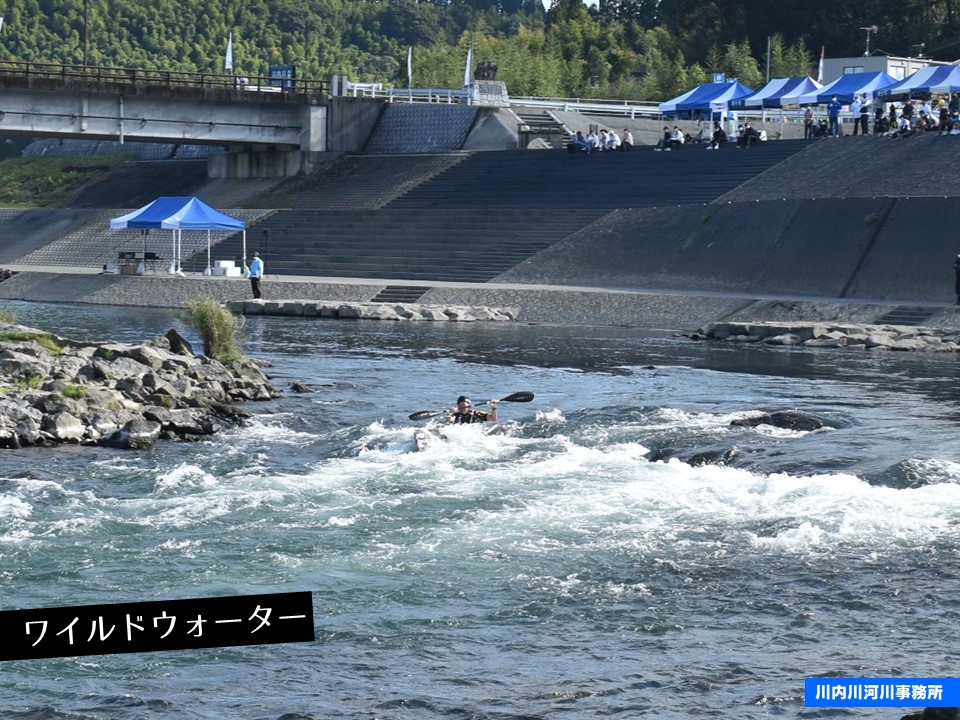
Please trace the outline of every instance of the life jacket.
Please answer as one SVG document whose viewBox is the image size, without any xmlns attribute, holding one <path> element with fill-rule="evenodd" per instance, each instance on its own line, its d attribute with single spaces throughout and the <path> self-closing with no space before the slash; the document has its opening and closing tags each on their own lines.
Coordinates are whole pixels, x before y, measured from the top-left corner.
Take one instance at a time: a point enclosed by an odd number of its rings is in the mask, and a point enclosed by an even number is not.
<svg viewBox="0 0 960 720">
<path fill-rule="evenodd" d="M 480 410 L 475 410 L 475 411 L 464 413 L 457 412 L 452 415 L 452 422 L 455 424 L 470 424 L 488 421 L 488 412 Z"/>
</svg>

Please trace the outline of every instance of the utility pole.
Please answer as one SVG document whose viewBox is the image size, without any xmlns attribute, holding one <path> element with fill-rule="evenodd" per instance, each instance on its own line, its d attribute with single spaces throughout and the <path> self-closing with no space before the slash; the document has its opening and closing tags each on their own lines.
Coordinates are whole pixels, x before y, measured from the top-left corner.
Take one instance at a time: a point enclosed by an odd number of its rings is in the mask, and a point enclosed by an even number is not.
<svg viewBox="0 0 960 720">
<path fill-rule="evenodd" d="M 864 57 L 868 57 L 870 54 L 870 36 L 871 32 L 876 33 L 878 30 L 878 26 L 873 25 L 866 27 L 862 27 L 859 29 L 866 31 L 866 47 Z"/>
<path fill-rule="evenodd" d="M 84 29 L 83 52 L 83 63 L 84 67 L 88 66 L 88 22 L 89 0 L 84 0 Z"/>
</svg>

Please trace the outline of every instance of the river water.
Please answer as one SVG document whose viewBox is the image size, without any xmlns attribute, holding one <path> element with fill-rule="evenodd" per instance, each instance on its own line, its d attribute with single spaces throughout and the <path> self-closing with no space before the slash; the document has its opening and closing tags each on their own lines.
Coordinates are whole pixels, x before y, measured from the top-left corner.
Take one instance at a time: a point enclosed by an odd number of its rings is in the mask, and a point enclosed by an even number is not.
<svg viewBox="0 0 960 720">
<path fill-rule="evenodd" d="M 491 324 L 392 323 L 250 318 L 243 329 L 247 353 L 268 360 L 282 399 L 246 406 L 256 414 L 249 424 L 197 443 L 167 443 L 145 452 L 71 447 L 0 452 L 0 593 L 3 610 L 307 590 L 313 594 L 316 642 L 11 662 L 0 664 L 0 717 L 24 720 L 187 719 L 297 720 L 334 718 L 425 719 L 900 717 L 905 710 L 805 709 L 804 677 L 949 677 L 960 664 L 955 638 L 960 616 L 960 364 L 955 357 L 707 344 L 622 330 Z M 70 336 L 135 342 L 175 328 L 195 339 L 181 320 L 162 311 L 9 303 L 19 322 Z M 447 408 L 461 392 L 480 402 L 522 390 L 536 393 L 532 403 L 500 405 L 506 432 L 488 438 L 461 427 L 417 453 L 410 412 Z M 733 427 L 730 420 L 772 410 L 800 410 L 828 423 L 815 432 Z"/>
</svg>

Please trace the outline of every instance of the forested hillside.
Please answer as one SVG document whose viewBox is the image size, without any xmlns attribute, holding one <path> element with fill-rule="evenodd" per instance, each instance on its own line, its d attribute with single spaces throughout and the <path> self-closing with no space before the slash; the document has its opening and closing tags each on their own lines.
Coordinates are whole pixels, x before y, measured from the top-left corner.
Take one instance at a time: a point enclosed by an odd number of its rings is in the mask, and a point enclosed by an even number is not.
<svg viewBox="0 0 960 720">
<path fill-rule="evenodd" d="M 589 8 L 579 0 L 557 0 L 546 10 L 539 0 L 243 0 L 0 0 L 0 60 L 83 63 L 86 34 L 87 64 L 223 72 L 228 34 L 233 33 L 234 72 L 239 75 L 263 75 L 272 64 L 295 64 L 300 77 L 322 78 L 337 73 L 358 80 L 406 88 L 408 47 L 413 47 L 413 87 L 460 87 L 470 42 L 474 43 L 474 60 L 494 60 L 511 94 L 661 100 L 686 90 L 718 70 L 756 88 L 765 80 L 769 52 L 770 77 L 814 73 L 821 45 L 830 56 L 858 55 L 864 52 L 865 26 L 877 25 L 870 49 L 891 54 L 928 56 L 950 60 L 960 56 L 960 25 L 951 0 L 838 0 L 828 3 L 793 0 L 605 0 Z"/>
</svg>

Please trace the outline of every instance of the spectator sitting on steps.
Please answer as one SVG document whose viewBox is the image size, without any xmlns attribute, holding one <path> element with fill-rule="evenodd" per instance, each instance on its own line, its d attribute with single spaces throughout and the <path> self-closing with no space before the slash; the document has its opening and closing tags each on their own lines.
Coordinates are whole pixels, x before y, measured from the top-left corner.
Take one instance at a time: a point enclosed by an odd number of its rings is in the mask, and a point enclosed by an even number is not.
<svg viewBox="0 0 960 720">
<path fill-rule="evenodd" d="M 575 134 L 572 134 L 568 144 L 568 151 L 572 153 L 581 152 L 585 152 L 587 149 L 585 139 L 581 131 L 577 130 Z"/>
<path fill-rule="evenodd" d="M 633 136 L 629 129 L 625 128 L 623 132 L 623 135 L 619 149 L 621 151 L 625 151 L 633 149 L 634 141 Z"/>
<path fill-rule="evenodd" d="M 720 123 L 715 121 L 714 124 L 714 128 L 711 141 L 707 148 L 709 150 L 713 149 L 714 150 L 720 149 L 727 141 L 727 136 Z"/>
<path fill-rule="evenodd" d="M 599 137 L 595 131 L 592 131 L 587 135 L 586 140 L 587 152 L 591 153 L 600 149 L 600 144 Z"/>
<path fill-rule="evenodd" d="M 655 151 L 668 150 L 671 148 L 669 146 L 671 137 L 670 131 L 668 126 L 664 126 L 662 135 L 655 148 Z"/>
<path fill-rule="evenodd" d="M 678 126 L 674 126 L 670 139 L 668 149 L 671 147 L 676 147 L 678 148 L 684 145 L 685 138 L 682 132 Z"/>
<path fill-rule="evenodd" d="M 737 143 L 739 147 L 750 147 L 760 140 L 760 134 L 749 123 L 745 123 L 742 134 L 738 138 Z"/>
<path fill-rule="evenodd" d="M 891 130 L 889 136 L 895 139 L 904 139 L 915 134 L 916 131 L 911 127 L 911 124 L 908 118 L 904 116 L 900 118 L 898 126 L 896 130 Z"/>
</svg>

